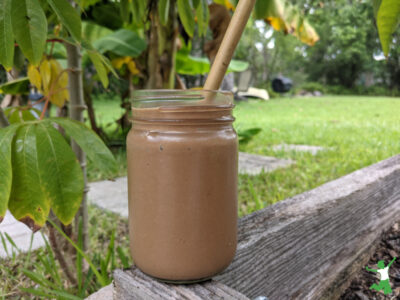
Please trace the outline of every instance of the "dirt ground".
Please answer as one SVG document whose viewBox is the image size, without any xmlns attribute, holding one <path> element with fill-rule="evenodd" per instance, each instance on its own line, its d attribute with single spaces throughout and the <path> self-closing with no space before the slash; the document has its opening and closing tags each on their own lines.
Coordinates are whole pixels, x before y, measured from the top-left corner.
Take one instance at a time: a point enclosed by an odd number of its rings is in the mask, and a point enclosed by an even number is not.
<svg viewBox="0 0 400 300">
<path fill-rule="evenodd" d="M 377 264 L 378 260 L 384 260 L 386 266 L 395 256 L 397 258 L 391 266 L 389 270 L 389 275 L 392 293 L 384 295 L 383 291 L 378 292 L 370 289 L 370 286 L 375 283 L 379 284 L 379 274 L 377 273 L 367 271 L 364 267 L 361 269 L 351 283 L 350 287 L 344 292 L 340 299 L 343 300 L 396 300 L 400 300 L 400 221 L 393 225 L 390 230 L 384 233 L 376 251 L 367 264 L 370 269 L 378 269 Z"/>
</svg>

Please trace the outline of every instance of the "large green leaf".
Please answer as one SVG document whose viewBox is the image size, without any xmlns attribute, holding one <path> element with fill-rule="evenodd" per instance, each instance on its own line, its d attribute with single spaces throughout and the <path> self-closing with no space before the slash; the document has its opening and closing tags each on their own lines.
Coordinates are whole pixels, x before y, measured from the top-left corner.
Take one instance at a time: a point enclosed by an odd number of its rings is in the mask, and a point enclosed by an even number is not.
<svg viewBox="0 0 400 300">
<path fill-rule="evenodd" d="M 24 223 L 34 231 L 40 229 L 45 223 L 50 210 L 50 204 L 49 195 L 45 188 L 45 180 L 42 176 L 41 166 L 45 163 L 39 160 L 39 156 L 37 144 L 38 144 L 36 133 L 38 124 L 30 123 L 31 124 L 21 125 L 13 141 L 12 160 L 12 188 L 8 207 L 10 211 L 16 219 Z"/>
<path fill-rule="evenodd" d="M 179 51 L 176 56 L 176 71 L 178 74 L 189 75 L 196 75 L 201 74 L 203 75 L 209 73 L 210 69 L 210 64 L 208 59 L 204 57 L 196 57 L 182 53 Z M 231 60 L 230 64 L 228 68 L 227 73 L 234 72 L 240 72 L 244 71 L 248 68 L 249 64 L 247 62 L 238 60 Z"/>
<path fill-rule="evenodd" d="M 10 124 L 21 123 L 25 122 L 26 121 L 33 121 L 37 120 L 41 113 L 42 112 L 34 108 L 30 108 L 22 106 L 13 107 L 13 106 L 5 109 L 4 111 L 7 117 Z"/>
<path fill-rule="evenodd" d="M 374 16 L 376 19 L 379 9 L 379 8 L 381 4 L 382 0 L 373 0 L 372 2 L 373 8 Z"/>
<path fill-rule="evenodd" d="M 0 129 L 0 184 L 0 224 L 3 219 L 7 209 L 8 205 L 9 198 L 11 190 L 12 178 L 11 152 L 12 146 L 12 141 L 15 133 L 19 126 L 19 124 L 15 124 L 17 125 L 12 125 L 5 128 Z"/>
<path fill-rule="evenodd" d="M 59 18 L 61 22 L 67 29 L 71 35 L 76 41 L 80 42 L 81 40 L 82 30 L 81 21 L 80 17 L 75 9 L 71 5 L 67 0 L 47 0 L 50 5 Z"/>
<path fill-rule="evenodd" d="M 2 0 L 0 3 L 0 62 L 7 70 L 11 69 L 13 65 L 14 53 L 14 37 L 12 29 L 11 18 L 11 0 Z"/>
<path fill-rule="evenodd" d="M 78 161 L 73 151 L 64 138 L 51 124 L 42 122 L 36 125 L 36 134 L 38 153 L 38 160 L 40 168 L 40 172 L 44 187 L 51 204 L 51 208 L 60 221 L 65 225 L 70 224 L 79 208 L 82 198 L 84 186 L 83 174 Z"/>
<path fill-rule="evenodd" d="M 200 36 L 205 36 L 205 35 L 207 31 L 209 20 L 209 13 L 208 4 L 207 0 L 199 0 L 199 3 L 196 9 L 196 13 L 198 26 L 198 31 Z"/>
<path fill-rule="evenodd" d="M 177 0 L 178 13 L 181 21 L 186 32 L 191 38 L 194 34 L 195 20 L 193 11 L 193 7 L 191 5 L 192 0 Z"/>
<path fill-rule="evenodd" d="M 1 85 L 0 86 L 0 94 L 9 94 L 13 95 L 22 94 L 28 94 L 29 92 L 29 81 L 28 77 L 24 77 L 16 80 L 10 81 Z"/>
<path fill-rule="evenodd" d="M 11 12 L 12 28 L 17 42 L 24 54 L 33 65 L 38 65 L 44 53 L 47 34 L 47 22 L 46 17 L 38 1 L 39 0 L 19 0 L 17 1 L 12 1 L 12 8 Z"/>
<path fill-rule="evenodd" d="M 101 53 L 109 51 L 121 56 L 126 56 L 137 57 L 146 49 L 147 45 L 146 41 L 133 31 L 125 29 L 121 29 L 117 31 L 94 42 L 94 47 Z"/>
<path fill-rule="evenodd" d="M 392 37 L 392 35 L 396 28 L 398 24 L 400 16 L 400 0 L 382 0 L 377 15 L 377 23 L 378 31 L 383 51 L 385 56 L 388 56 L 389 52 L 389 48 Z"/>
<path fill-rule="evenodd" d="M 170 7 L 170 0 L 160 0 L 158 6 L 158 10 L 160 22 L 164 27 L 167 24 L 168 20 L 169 13 Z"/>
<path fill-rule="evenodd" d="M 111 174 L 117 171 L 117 165 L 115 160 L 111 152 L 97 135 L 93 131 L 89 129 L 82 123 L 70 119 L 60 118 L 49 118 L 45 121 L 49 122 L 56 123 L 64 128 L 65 132 L 75 141 L 86 154 L 89 159 L 96 166 L 105 172 Z"/>
<path fill-rule="evenodd" d="M 95 68 L 100 79 L 100 80 L 105 88 L 107 88 L 109 83 L 108 74 L 107 69 L 103 63 L 100 56 L 102 55 L 95 51 L 87 51 L 87 53 Z"/>
<path fill-rule="evenodd" d="M 98 25 L 98 24 L 91 22 L 84 22 L 82 23 L 83 29 L 83 39 L 84 37 L 86 43 L 92 44 L 93 42 L 113 33 L 113 31 L 106 27 Z"/>
</svg>

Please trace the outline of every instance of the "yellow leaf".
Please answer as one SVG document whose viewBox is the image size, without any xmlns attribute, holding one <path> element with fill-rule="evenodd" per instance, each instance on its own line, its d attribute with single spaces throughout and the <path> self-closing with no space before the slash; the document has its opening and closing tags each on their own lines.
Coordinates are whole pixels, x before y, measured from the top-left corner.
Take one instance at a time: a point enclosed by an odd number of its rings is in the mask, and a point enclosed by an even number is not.
<svg viewBox="0 0 400 300">
<path fill-rule="evenodd" d="M 225 7 L 229 10 L 235 11 L 235 7 L 229 0 L 225 0 L 224 3 Z"/>
<path fill-rule="evenodd" d="M 49 93 L 50 95 L 50 102 L 60 107 L 64 105 L 65 101 L 69 101 L 69 94 L 67 89 L 68 85 L 68 76 L 66 72 L 64 72 L 60 64 L 54 59 L 49 60 L 51 68 L 51 89 Z"/>
<path fill-rule="evenodd" d="M 44 59 L 41 63 L 39 67 L 39 70 L 42 81 L 42 90 L 45 96 L 47 96 L 49 93 L 51 81 L 51 67 L 49 61 L 46 59 Z"/>
<path fill-rule="evenodd" d="M 34 66 L 30 64 L 28 67 L 28 71 L 27 74 L 30 81 L 41 93 L 42 91 L 42 79 L 39 70 Z"/>
<path fill-rule="evenodd" d="M 266 22 L 271 26 L 277 31 L 283 31 L 287 32 L 287 27 L 284 21 L 284 20 L 279 17 L 268 17 L 267 19 L 266 17 Z"/>
<path fill-rule="evenodd" d="M 313 27 L 305 20 L 303 20 L 300 24 L 296 25 L 297 26 L 292 25 L 293 32 L 292 34 L 296 37 L 302 42 L 308 45 L 312 46 L 319 40 L 319 36 Z"/>
<path fill-rule="evenodd" d="M 134 63 L 133 58 L 127 65 L 129 70 L 131 74 L 136 75 L 137 75 L 141 72 L 137 69 L 135 62 Z"/>
<path fill-rule="evenodd" d="M 125 57 L 119 57 L 117 58 L 116 58 L 111 61 L 112 65 L 115 69 L 119 69 L 118 70 L 122 68 L 122 67 L 125 63 Z"/>
</svg>

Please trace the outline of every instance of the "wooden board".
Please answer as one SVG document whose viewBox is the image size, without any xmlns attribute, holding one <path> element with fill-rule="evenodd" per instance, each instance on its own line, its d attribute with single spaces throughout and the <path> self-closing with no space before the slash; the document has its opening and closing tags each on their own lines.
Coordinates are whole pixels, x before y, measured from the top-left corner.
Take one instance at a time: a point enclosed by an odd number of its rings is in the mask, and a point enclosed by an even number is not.
<svg viewBox="0 0 400 300">
<path fill-rule="evenodd" d="M 211 281 L 199 284 L 183 285 L 176 285 L 166 284 L 155 280 L 144 274 L 136 268 L 124 271 L 120 270 L 116 270 L 114 273 L 114 299 L 133 300 L 146 300 L 150 299 L 155 300 L 164 300 L 183 299 L 191 300 L 214 299 L 229 299 L 250 300 L 247 297 L 219 282 Z"/>
<path fill-rule="evenodd" d="M 136 269 L 123 271 L 117 270 L 114 274 L 114 299 L 225 299 L 239 299 L 254 298 L 258 296 L 267 296 L 269 300 L 294 299 L 337 299 L 356 271 L 364 266 L 373 250 L 374 241 L 400 217 L 400 155 L 388 159 L 323 185 L 315 189 L 280 202 L 243 218 L 239 222 L 239 241 L 237 254 L 234 261 L 228 269 L 208 283 L 184 286 L 162 284 L 146 276 Z"/>
<path fill-rule="evenodd" d="M 299 195 L 242 218 L 239 223 L 239 247 L 234 261 L 226 271 L 215 279 L 233 288 L 251 298 L 260 295 L 268 296 L 269 300 L 280 299 L 337 299 L 355 271 L 366 263 L 375 241 L 383 231 L 400 218 L 400 155 L 394 157 L 360 170 Z"/>
</svg>

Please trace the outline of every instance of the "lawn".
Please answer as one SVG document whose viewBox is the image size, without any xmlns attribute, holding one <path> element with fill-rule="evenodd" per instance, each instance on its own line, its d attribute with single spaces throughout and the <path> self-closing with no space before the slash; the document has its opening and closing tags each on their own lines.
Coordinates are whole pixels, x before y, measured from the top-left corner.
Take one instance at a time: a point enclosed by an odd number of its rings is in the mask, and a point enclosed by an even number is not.
<svg viewBox="0 0 400 300">
<path fill-rule="evenodd" d="M 256 100 L 238 103 L 234 113 L 236 118 L 235 126 L 238 131 L 257 127 L 263 130 L 246 145 L 240 145 L 241 151 L 292 159 L 297 163 L 291 167 L 255 176 L 239 175 L 239 216 L 247 214 L 283 199 L 308 190 L 358 169 L 394 155 L 400 153 L 400 132 L 398 128 L 400 121 L 400 98 L 345 97 L 324 97 L 320 98 L 282 98 L 264 102 Z M 5 280 L 0 286 L 0 298 L 21 299 L 32 299 L 31 292 L 20 290 L 37 285 L 31 280 L 34 276 L 43 280 L 50 290 L 55 288 L 78 295 L 77 289 L 70 289 L 64 274 L 53 270 L 60 269 L 50 249 L 44 248 L 29 254 L 24 254 L 2 261 L 0 276 Z M 90 222 L 89 231 L 91 250 L 90 257 L 99 269 L 103 269 L 101 258 L 109 257 L 106 252 L 113 248 L 110 240 L 115 232 L 114 251 L 111 256 L 111 263 L 105 272 L 111 277 L 110 270 L 131 264 L 131 260 L 126 257 L 129 252 L 127 227 L 127 220 L 112 213 L 104 211 L 90 204 L 89 208 Z M 121 112 L 118 99 L 109 99 L 104 96 L 95 101 L 97 116 L 103 126 L 119 118 Z M 275 151 L 270 147 L 281 143 L 317 145 L 327 149 L 314 156 L 308 153 Z M 125 149 L 114 149 L 120 168 L 116 176 L 126 175 Z M 99 289 L 101 285 L 93 279 L 86 288 L 81 289 L 83 297 Z M 104 179 L 104 175 L 93 167 L 89 162 L 89 180 Z M 47 284 L 49 276 L 53 273 L 58 279 Z M 110 126 L 107 131 L 116 131 Z M 29 277 L 29 270 L 35 273 Z"/>
<path fill-rule="evenodd" d="M 254 127 L 263 129 L 249 144 L 240 146 L 240 150 L 245 152 L 292 159 L 297 163 L 288 168 L 277 170 L 271 173 L 265 173 L 255 176 L 239 175 L 239 216 L 244 215 L 281 200 L 316 187 L 324 183 L 394 155 L 400 153 L 400 98 L 368 97 L 347 97 L 294 98 L 283 98 L 266 101 L 259 101 L 255 100 L 237 103 L 234 113 L 236 118 L 235 127 L 238 131 Z M 96 111 L 101 122 L 105 124 L 119 117 L 119 101 L 102 98 L 95 100 Z M 271 146 L 281 143 L 316 145 L 327 148 L 314 156 L 309 153 L 295 152 L 274 151 Z M 116 155 L 121 167 L 118 175 L 124 175 L 126 171 L 124 150 L 119 150 Z M 89 164 L 89 179 L 97 180 L 102 178 L 102 174 L 93 170 Z"/>
</svg>

